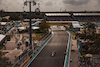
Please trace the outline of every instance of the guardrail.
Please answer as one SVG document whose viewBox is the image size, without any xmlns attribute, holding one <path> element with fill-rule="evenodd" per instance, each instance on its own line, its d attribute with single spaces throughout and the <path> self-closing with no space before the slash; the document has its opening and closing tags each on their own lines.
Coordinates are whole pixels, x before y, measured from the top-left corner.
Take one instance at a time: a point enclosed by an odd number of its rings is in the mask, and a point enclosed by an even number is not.
<svg viewBox="0 0 100 67">
<path fill-rule="evenodd" d="M 39 50 L 40 52 L 43 47 L 44 47 L 44 43 L 50 38 L 52 34 L 50 33 L 46 35 L 42 40 L 37 43 L 38 46 L 38 44 L 42 45 L 37 48 L 38 49 L 27 51 L 27 52 L 22 58 L 18 58 L 19 60 L 11 67 L 21 67 L 19 66 L 24 67 L 25 67 L 26 64 L 33 58 L 31 57 L 34 57 L 38 54 Z M 30 60 L 29 61 L 29 59 L 30 59 Z M 27 63 L 26 62 L 27 60 Z"/>
<path fill-rule="evenodd" d="M 70 56 L 71 48 L 70 44 L 71 36 L 70 32 L 66 31 L 69 35 L 68 43 L 66 53 L 64 64 L 64 67 L 69 67 L 70 63 Z"/>
</svg>

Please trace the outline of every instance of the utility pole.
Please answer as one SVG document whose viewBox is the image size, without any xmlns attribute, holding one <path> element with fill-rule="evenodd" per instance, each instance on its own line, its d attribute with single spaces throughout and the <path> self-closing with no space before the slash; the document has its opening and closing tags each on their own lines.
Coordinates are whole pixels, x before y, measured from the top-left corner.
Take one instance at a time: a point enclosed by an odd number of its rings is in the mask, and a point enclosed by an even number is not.
<svg viewBox="0 0 100 67">
<path fill-rule="evenodd" d="M 32 49 L 32 33 L 31 29 L 32 31 L 31 22 L 31 2 L 29 2 L 29 6 L 30 14 L 30 22 L 29 20 L 30 30 L 29 28 L 30 32 L 30 49 Z"/>
</svg>

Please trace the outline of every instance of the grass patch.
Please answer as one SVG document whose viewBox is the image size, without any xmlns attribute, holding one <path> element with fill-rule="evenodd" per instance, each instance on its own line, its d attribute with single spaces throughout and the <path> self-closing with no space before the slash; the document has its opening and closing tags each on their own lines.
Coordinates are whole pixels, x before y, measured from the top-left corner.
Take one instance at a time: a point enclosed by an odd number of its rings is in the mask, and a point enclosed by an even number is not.
<svg viewBox="0 0 100 67">
<path fill-rule="evenodd" d="M 45 33 L 37 33 L 35 38 L 34 36 L 34 40 L 36 40 L 40 39 L 40 37 Z"/>
<path fill-rule="evenodd" d="M 33 40 L 37 40 L 40 39 L 43 34 L 46 34 L 44 33 L 36 33 L 36 37 L 32 37 Z M 24 41 L 24 39 L 25 41 L 24 36 L 21 41 Z M 29 37 L 25 37 L 28 38 L 29 40 Z"/>
<path fill-rule="evenodd" d="M 36 37 L 33 37 L 33 40 L 38 40 L 42 37 L 41 36 L 45 34 L 46 33 L 36 33 Z"/>
<path fill-rule="evenodd" d="M 0 45 L 0 49 L 4 48 L 3 47 L 3 45 Z"/>
<path fill-rule="evenodd" d="M 71 30 L 71 34 L 75 36 L 76 34 L 72 31 Z"/>
<path fill-rule="evenodd" d="M 74 36 L 73 39 L 74 40 L 76 40 Z"/>
</svg>

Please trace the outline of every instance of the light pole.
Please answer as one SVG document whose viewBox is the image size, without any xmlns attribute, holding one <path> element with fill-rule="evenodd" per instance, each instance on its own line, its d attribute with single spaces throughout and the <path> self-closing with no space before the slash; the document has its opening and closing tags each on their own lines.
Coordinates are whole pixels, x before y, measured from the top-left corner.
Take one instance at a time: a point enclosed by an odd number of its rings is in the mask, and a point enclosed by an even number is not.
<svg viewBox="0 0 100 67">
<path fill-rule="evenodd" d="M 9 7 L 6 7 L 6 13 L 8 8 Z"/>
<path fill-rule="evenodd" d="M 32 28 L 31 23 L 31 3 L 33 3 L 33 6 L 36 5 L 36 2 L 31 0 L 27 1 L 25 1 L 24 4 L 25 5 L 27 6 L 27 3 L 29 3 L 29 7 L 30 13 L 29 11 L 30 15 L 30 19 L 29 24 L 30 25 L 29 29 L 30 33 L 29 32 L 30 36 L 30 49 L 32 49 L 32 31 L 30 30 L 32 30 L 31 26 Z"/>
</svg>

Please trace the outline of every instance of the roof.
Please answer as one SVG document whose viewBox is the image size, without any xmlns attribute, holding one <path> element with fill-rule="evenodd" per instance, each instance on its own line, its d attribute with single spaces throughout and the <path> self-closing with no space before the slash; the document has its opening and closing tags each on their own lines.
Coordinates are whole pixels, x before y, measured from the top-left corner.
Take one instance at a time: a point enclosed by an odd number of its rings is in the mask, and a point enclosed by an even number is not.
<svg viewBox="0 0 100 67">
<path fill-rule="evenodd" d="M 100 13 L 73 13 L 74 16 L 85 16 L 90 15 L 88 16 L 95 15 L 97 16 L 98 14 L 100 17 Z"/>
<path fill-rule="evenodd" d="M 6 25 L 7 22 L 1 22 L 0 21 L 1 25 Z"/>
<path fill-rule="evenodd" d="M 23 30 L 27 29 L 25 28 L 27 27 L 18 27 L 18 29 Z"/>
<path fill-rule="evenodd" d="M 46 13 L 46 16 L 70 16 L 70 14 L 68 13 Z"/>
<path fill-rule="evenodd" d="M 32 27 L 32 29 L 35 29 L 33 30 L 38 29 L 39 29 L 39 27 Z"/>
<path fill-rule="evenodd" d="M 0 35 L 0 43 L 5 37 L 5 35 L 1 34 Z"/>
<path fill-rule="evenodd" d="M 82 25 L 81 27 L 78 21 L 72 21 L 73 28 L 82 28 Z"/>
<path fill-rule="evenodd" d="M 31 19 L 33 21 L 42 21 L 43 19 L 36 18 L 38 19 L 32 18 L 34 19 Z M 31 20 L 30 19 L 24 19 L 24 21 L 30 21 Z"/>
</svg>

